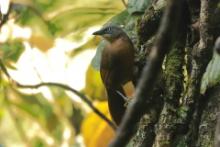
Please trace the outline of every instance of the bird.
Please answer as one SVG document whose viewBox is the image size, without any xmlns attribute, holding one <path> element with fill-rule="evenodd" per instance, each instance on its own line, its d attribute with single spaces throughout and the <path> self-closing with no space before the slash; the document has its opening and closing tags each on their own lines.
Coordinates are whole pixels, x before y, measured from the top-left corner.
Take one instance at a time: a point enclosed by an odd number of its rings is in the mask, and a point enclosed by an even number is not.
<svg viewBox="0 0 220 147">
<path fill-rule="evenodd" d="M 128 36 L 122 29 L 121 27 L 110 25 L 112 26 L 107 26 L 93 33 L 93 35 L 97 35 L 100 36 L 107 42 L 103 50 L 101 58 L 100 69 L 100 74 L 107 93 L 108 101 L 108 105 L 110 113 L 111 116 L 116 125 L 119 125 L 124 115 L 126 108 L 125 104 L 126 102 L 125 98 L 126 96 L 125 89 L 123 89 L 123 85 L 124 86 L 128 83 L 132 83 L 134 75 L 133 73 L 134 71 L 134 61 L 135 51 L 134 46 L 132 42 Z"/>
</svg>

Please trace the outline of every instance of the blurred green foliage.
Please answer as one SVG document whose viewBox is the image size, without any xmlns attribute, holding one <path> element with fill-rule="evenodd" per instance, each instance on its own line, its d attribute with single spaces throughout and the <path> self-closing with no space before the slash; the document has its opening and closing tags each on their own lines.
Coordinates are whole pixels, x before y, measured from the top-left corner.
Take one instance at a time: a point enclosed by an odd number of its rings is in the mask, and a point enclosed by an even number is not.
<svg viewBox="0 0 220 147">
<path fill-rule="evenodd" d="M 8 66 L 12 68 L 15 68 L 12 63 L 16 63 L 21 54 L 23 53 L 24 49 L 23 45 L 21 41 L 22 40 L 11 40 L 13 41 L 9 41 L 2 44 L 0 44 L 0 50 L 1 48 L 0 52 L 1 58 L 5 63 Z"/>
<path fill-rule="evenodd" d="M 9 12 L 8 21 L 15 20 L 15 24 L 23 27 L 27 27 L 31 29 L 32 33 L 29 39 L 25 38 L 14 38 L 10 35 L 5 42 L 0 43 L 0 54 L 1 60 L 8 69 L 18 70 L 16 64 L 25 50 L 24 43 L 27 42 L 33 47 L 37 47 L 41 51 L 47 53 L 53 46 L 56 39 L 61 38 L 74 42 L 83 42 L 81 45 L 67 54 L 71 58 L 73 58 L 87 49 L 95 48 L 99 40 L 85 35 L 89 28 L 95 26 L 104 24 L 111 17 L 120 12 L 124 7 L 121 1 L 115 0 L 92 0 L 94 1 L 88 0 L 30 0 L 13 0 L 11 4 L 12 6 Z M 0 74 L 0 130 L 1 128 L 0 137 L 0 145 L 7 146 L 31 146 L 36 147 L 53 146 L 58 147 L 65 143 L 68 146 L 81 146 L 83 142 L 77 141 L 76 136 L 80 134 L 82 135 L 80 130 L 81 124 L 87 114 L 87 110 L 82 106 L 77 103 L 79 102 L 74 103 L 66 92 L 60 88 L 48 87 L 47 90 L 49 90 L 51 94 L 51 98 L 49 99 L 42 93 L 37 90 L 28 93 L 22 91 L 11 83 L 1 71 Z M 82 92 L 83 92 L 94 100 L 105 100 L 104 87 L 100 88 L 101 82 L 99 78 L 99 74 L 90 67 L 86 80 L 88 83 Z M 10 24 L 4 24 L 10 28 Z M 9 35 L 13 34 L 12 30 Z"/>
</svg>

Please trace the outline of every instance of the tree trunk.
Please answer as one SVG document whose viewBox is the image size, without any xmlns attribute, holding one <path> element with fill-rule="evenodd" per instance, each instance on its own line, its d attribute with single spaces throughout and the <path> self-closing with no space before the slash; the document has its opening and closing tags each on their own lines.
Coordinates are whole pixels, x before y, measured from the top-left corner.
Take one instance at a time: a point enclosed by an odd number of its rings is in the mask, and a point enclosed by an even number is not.
<svg viewBox="0 0 220 147">
<path fill-rule="evenodd" d="M 167 56 L 163 64 L 163 71 L 158 82 L 157 83 L 152 97 L 155 98 L 155 105 L 150 108 L 146 108 L 146 113 L 139 124 L 139 129 L 129 144 L 136 147 L 148 147 L 152 146 L 157 147 L 168 147 L 172 146 L 187 147 L 208 147 L 214 146 L 215 132 L 215 128 L 217 120 L 217 115 L 219 111 L 220 99 L 220 86 L 216 86 L 210 89 L 203 95 L 200 94 L 200 86 L 202 77 L 210 60 L 211 60 L 214 42 L 220 33 L 220 7 L 218 7 L 219 0 L 206 0 L 196 1 L 188 0 L 188 7 L 185 11 L 182 19 L 184 19 L 187 24 L 189 18 L 190 22 L 188 28 L 184 28 L 179 34 L 177 40 Z M 144 15 L 139 22 L 137 26 L 139 41 L 137 46 L 143 46 L 149 43 L 156 34 L 158 28 L 163 14 L 164 6 L 158 10 L 154 10 L 158 3 L 152 2 L 152 6 L 147 9 Z"/>
</svg>

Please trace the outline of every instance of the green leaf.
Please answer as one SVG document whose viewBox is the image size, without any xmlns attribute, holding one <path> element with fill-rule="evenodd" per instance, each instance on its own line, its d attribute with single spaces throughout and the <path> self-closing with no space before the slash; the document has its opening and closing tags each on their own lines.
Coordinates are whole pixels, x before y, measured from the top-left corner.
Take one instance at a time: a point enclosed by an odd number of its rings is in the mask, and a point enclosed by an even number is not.
<svg viewBox="0 0 220 147">
<path fill-rule="evenodd" d="M 56 25 L 51 22 L 50 22 L 43 17 L 43 13 L 42 15 L 39 10 L 34 7 L 22 5 L 19 5 L 17 9 L 17 6 L 15 10 L 16 11 L 16 15 L 20 16 L 19 17 L 19 19 L 17 19 L 17 23 L 23 26 L 27 26 L 31 28 L 35 36 L 46 36 L 50 37 L 56 33 L 54 32 L 59 30 L 59 29 Z"/>
<path fill-rule="evenodd" d="M 5 60 L 12 62 L 16 62 L 19 58 L 22 53 L 23 53 L 24 49 L 24 47 L 21 41 L 17 40 L 15 40 L 15 41 L 3 43 L 4 44 L 0 44 L 0 48 L 2 53 L 3 54 L 2 59 Z"/>
<path fill-rule="evenodd" d="M 212 87 L 219 83 L 220 83 L 220 56 L 215 52 L 211 61 L 210 61 L 202 78 L 202 81 L 200 91 L 201 94 L 204 94 L 208 88 Z"/>
<path fill-rule="evenodd" d="M 104 22 L 110 17 L 114 15 L 117 11 L 116 9 L 108 8 L 90 8 L 86 7 L 84 8 L 78 8 L 69 10 L 61 13 L 57 16 L 51 20 L 51 23 L 56 24 L 57 27 L 61 29 L 57 32 L 57 35 L 65 36 L 71 33 L 72 32 L 74 32 L 74 34 L 78 34 L 79 35 L 83 33 L 75 33 L 78 32 L 83 31 L 87 31 L 90 26 L 93 26 Z M 83 37 L 85 36 L 82 36 L 79 38 Z"/>
<path fill-rule="evenodd" d="M 44 141 L 38 137 L 36 137 L 32 139 L 31 143 L 33 147 L 45 147 L 46 145 Z"/>
<path fill-rule="evenodd" d="M 95 48 L 96 47 L 98 42 L 96 41 L 98 40 L 93 37 L 94 38 L 90 39 L 86 42 L 77 48 L 76 48 L 72 51 L 70 52 L 69 56 L 72 58 L 79 54 L 88 49 Z"/>
<path fill-rule="evenodd" d="M 43 125 L 46 121 L 46 120 L 52 116 L 55 118 L 53 111 L 53 107 L 52 106 L 41 94 L 31 95 L 26 95 L 19 93 L 18 93 L 15 91 L 13 91 L 17 93 L 17 97 L 22 101 L 18 102 L 10 101 L 11 105 L 12 104 L 18 108 L 22 110 L 26 113 L 30 115 L 32 117 L 38 119 Z"/>
<path fill-rule="evenodd" d="M 0 124 L 5 114 L 5 109 L 4 108 L 0 108 Z"/>
<path fill-rule="evenodd" d="M 128 0 L 128 9 L 127 7 L 129 14 L 140 13 L 144 13 L 145 9 L 149 6 L 151 0 Z"/>
</svg>

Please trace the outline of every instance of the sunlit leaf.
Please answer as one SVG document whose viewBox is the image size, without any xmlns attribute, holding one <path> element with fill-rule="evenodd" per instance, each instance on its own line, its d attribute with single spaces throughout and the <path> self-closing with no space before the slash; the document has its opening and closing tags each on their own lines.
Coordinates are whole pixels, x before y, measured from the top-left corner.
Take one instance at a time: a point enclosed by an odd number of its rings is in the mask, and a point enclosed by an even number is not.
<svg viewBox="0 0 220 147">
<path fill-rule="evenodd" d="M 63 36 L 63 35 L 67 35 L 73 32 L 73 33 L 77 31 L 84 30 L 84 31 L 88 29 L 90 27 L 101 23 L 107 20 L 109 17 L 114 15 L 117 11 L 113 9 L 107 9 L 109 8 L 104 9 L 100 8 L 90 8 L 84 7 L 86 8 L 82 8 L 72 9 L 68 11 L 66 11 L 60 14 L 51 20 L 51 22 L 60 28 L 60 31 L 56 32 L 59 34 Z"/>
<path fill-rule="evenodd" d="M 2 106 L 0 109 L 0 123 L 2 119 L 3 118 L 5 113 L 5 110 Z"/>
<path fill-rule="evenodd" d="M 105 90 L 103 85 L 102 82 L 100 75 L 100 73 L 92 67 L 90 65 L 89 67 L 86 74 L 86 86 L 84 90 L 84 92 L 90 96 L 91 98 L 95 99 L 104 100 L 106 98 L 105 95 Z"/>
<path fill-rule="evenodd" d="M 10 0 L 11 2 L 15 4 L 28 5 L 32 5 L 33 1 L 32 3 L 32 0 Z"/>
<path fill-rule="evenodd" d="M 109 126 L 94 113 L 92 112 L 87 116 L 82 125 L 82 129 L 81 131 L 85 141 L 86 147 L 104 147 L 108 146 L 109 143 L 112 138 L 114 137 L 115 133 L 110 126 Z M 107 106 L 107 102 L 100 102 L 102 103 L 98 103 L 97 106 L 102 112 L 108 116 L 109 116 L 108 108 Z"/>
<path fill-rule="evenodd" d="M 38 48 L 42 51 L 44 52 L 48 51 L 48 49 L 52 48 L 54 44 L 54 42 L 51 38 L 40 36 L 31 36 L 31 39 L 30 37 L 29 41 L 32 45 L 33 46 Z"/>
<path fill-rule="evenodd" d="M 56 105 L 59 106 L 59 107 L 62 111 L 64 114 L 64 115 L 69 117 L 72 116 L 73 107 L 71 99 L 68 97 L 67 96 L 64 90 L 58 87 L 50 87 L 50 92 L 51 90 L 52 95 L 54 95 L 54 100 L 56 101 Z"/>
<path fill-rule="evenodd" d="M 81 53 L 87 49 L 96 48 L 97 45 L 100 40 L 101 39 L 98 39 L 94 37 L 93 38 L 89 40 L 84 44 L 77 48 L 76 48 L 70 53 L 70 57 L 74 57 L 80 53 Z"/>
<path fill-rule="evenodd" d="M 219 83 L 220 83 L 220 56 L 216 53 L 215 52 L 211 61 L 210 61 L 206 69 L 206 72 L 205 72 L 201 81 L 202 81 L 201 86 L 201 87 L 200 91 L 203 95 L 207 89 L 214 86 Z"/>
<path fill-rule="evenodd" d="M 42 96 L 26 95 L 20 95 L 20 94 L 16 96 L 19 98 L 24 100 L 22 101 L 17 102 L 15 101 L 10 101 L 13 105 L 22 110 L 26 113 L 30 115 L 32 117 L 39 120 L 41 123 L 45 125 L 46 124 L 46 120 L 53 115 L 53 109 L 51 105 L 47 102 L 46 102 Z M 52 123 L 51 124 L 52 126 Z"/>
<path fill-rule="evenodd" d="M 29 95 L 26 94 L 26 95 L 19 92 L 15 89 L 8 88 L 7 92 L 7 96 L 9 100 L 10 105 L 18 110 L 17 113 L 20 113 L 21 116 L 24 116 L 24 114 L 30 118 L 28 119 L 34 121 L 32 122 L 37 122 L 40 126 L 52 136 L 56 137 L 56 140 L 61 140 L 62 136 L 61 133 L 62 135 L 63 124 L 60 122 L 62 122 L 55 112 L 55 107 L 44 98 L 41 94 Z M 59 132 L 58 134 L 57 136 L 57 131 Z"/>
<path fill-rule="evenodd" d="M 2 91 L 0 95 L 0 123 L 1 123 L 2 118 L 4 117 L 4 114 L 5 114 L 5 108 L 4 108 L 4 95 Z M 2 88 L 0 90 L 3 90 Z M 0 82 L 2 82 L 0 81 Z M 0 75 L 1 76 L 1 75 Z M 1 77 L 0 78 L 1 78 Z"/>
<path fill-rule="evenodd" d="M 23 26 L 27 26 L 31 28 L 35 36 L 45 36 L 50 37 L 54 34 L 56 30 L 60 30 L 59 29 L 55 24 L 53 24 L 44 18 L 42 13 L 35 7 L 27 5 L 15 4 L 14 6 L 15 14 L 16 14 L 18 18 L 17 19 L 17 23 L 18 23 Z"/>
</svg>

